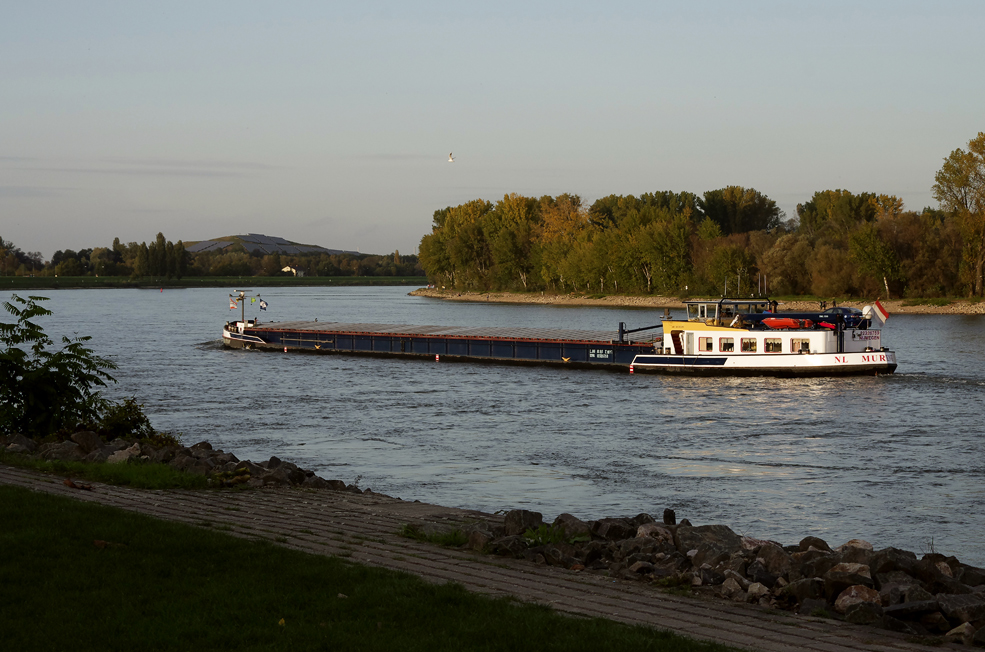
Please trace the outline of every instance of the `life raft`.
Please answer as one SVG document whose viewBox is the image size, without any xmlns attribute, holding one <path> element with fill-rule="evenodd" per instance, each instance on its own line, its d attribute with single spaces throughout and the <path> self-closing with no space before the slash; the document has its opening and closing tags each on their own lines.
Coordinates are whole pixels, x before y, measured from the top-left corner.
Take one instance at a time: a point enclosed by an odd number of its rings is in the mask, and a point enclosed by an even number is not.
<svg viewBox="0 0 985 652">
<path fill-rule="evenodd" d="M 762 323 L 772 329 L 809 329 L 813 327 L 813 322 L 808 319 L 803 319 L 771 317 L 763 319 Z"/>
</svg>

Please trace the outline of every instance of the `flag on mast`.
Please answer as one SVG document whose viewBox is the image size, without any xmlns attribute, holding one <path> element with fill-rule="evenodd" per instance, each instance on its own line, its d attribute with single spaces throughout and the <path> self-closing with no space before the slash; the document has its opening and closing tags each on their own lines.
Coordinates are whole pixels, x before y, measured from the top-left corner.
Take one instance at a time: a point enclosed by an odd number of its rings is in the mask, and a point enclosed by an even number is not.
<svg viewBox="0 0 985 652">
<path fill-rule="evenodd" d="M 267 307 L 267 302 L 263 300 L 261 300 L 260 303 L 260 310 L 265 311 L 266 311 Z"/>
<path fill-rule="evenodd" d="M 874 305 L 874 311 L 875 315 L 879 320 L 883 325 L 888 318 L 889 314 L 888 312 L 877 299 Z"/>
<path fill-rule="evenodd" d="M 237 306 L 236 303 L 237 303 L 235 298 L 231 297 L 230 300 L 230 306 L 229 306 L 231 310 L 235 310 Z"/>
</svg>

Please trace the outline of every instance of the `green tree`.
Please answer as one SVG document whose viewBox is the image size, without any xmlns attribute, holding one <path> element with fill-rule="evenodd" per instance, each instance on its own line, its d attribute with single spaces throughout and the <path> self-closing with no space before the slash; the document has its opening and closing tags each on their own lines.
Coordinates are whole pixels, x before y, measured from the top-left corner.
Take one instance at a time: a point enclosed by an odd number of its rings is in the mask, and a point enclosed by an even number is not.
<svg viewBox="0 0 985 652">
<path fill-rule="evenodd" d="M 971 291 L 975 295 L 982 296 L 985 291 L 985 131 L 980 133 L 968 143 L 968 150 L 956 149 L 945 159 L 942 167 L 935 176 L 935 183 L 932 190 L 935 198 L 943 209 L 957 216 L 960 222 L 965 241 L 964 260 L 968 266 Z"/>
<path fill-rule="evenodd" d="M 186 275 L 188 262 L 188 255 L 182 241 L 180 239 L 174 246 L 174 252 L 173 252 L 175 264 L 174 268 L 176 278 L 180 279 Z"/>
<path fill-rule="evenodd" d="M 888 300 L 890 291 L 889 286 L 889 281 L 895 281 L 900 279 L 900 262 L 892 248 L 881 238 L 877 224 L 872 223 L 863 225 L 853 232 L 849 238 L 849 259 L 854 263 L 860 275 L 875 281 L 877 285 L 881 282 L 885 288 Z"/>
<path fill-rule="evenodd" d="M 721 189 L 705 192 L 703 200 L 699 200 L 699 205 L 704 215 L 718 224 L 724 235 L 762 230 L 771 231 L 779 227 L 784 216 L 783 212 L 778 208 L 775 201 L 752 188 L 745 188 L 738 186 L 729 186 Z"/>
<path fill-rule="evenodd" d="M 115 381 L 107 372 L 116 366 L 110 361 L 97 355 L 84 345 L 91 337 L 62 338 L 63 347 L 57 351 L 48 350 L 54 343 L 33 320 L 52 313 L 38 303 L 48 299 L 30 295 L 26 300 L 13 294 L 10 302 L 3 302 L 4 309 L 16 319 L 13 323 L 0 323 L 0 343 L 4 347 L 0 352 L 0 431 L 8 434 L 18 432 L 29 436 L 40 437 L 84 423 L 96 421 L 106 404 L 97 389 Z"/>
<path fill-rule="evenodd" d="M 799 232 L 813 241 L 824 234 L 828 233 L 845 245 L 850 232 L 859 224 L 872 221 L 876 218 L 877 204 L 872 201 L 877 196 L 871 193 L 861 193 L 856 195 L 846 190 L 837 189 L 815 192 L 811 200 L 803 204 L 798 204 Z"/>
<path fill-rule="evenodd" d="M 133 270 L 133 275 L 136 277 L 144 277 L 150 275 L 150 249 L 145 243 L 141 243 L 137 248 Z"/>
</svg>

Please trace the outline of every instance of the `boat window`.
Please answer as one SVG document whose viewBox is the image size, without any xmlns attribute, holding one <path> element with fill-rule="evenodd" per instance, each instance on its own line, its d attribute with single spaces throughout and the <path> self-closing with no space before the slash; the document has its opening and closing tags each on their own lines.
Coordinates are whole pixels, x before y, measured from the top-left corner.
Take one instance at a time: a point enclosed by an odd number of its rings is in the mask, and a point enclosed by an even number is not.
<svg viewBox="0 0 985 652">
<path fill-rule="evenodd" d="M 722 352 L 734 352 L 734 338 L 730 337 L 723 337 L 719 339 L 719 350 Z"/>
<path fill-rule="evenodd" d="M 810 348 L 810 342 L 809 338 L 791 338 L 791 352 L 808 352 Z"/>
<path fill-rule="evenodd" d="M 782 352 L 782 338 L 765 338 L 764 343 L 764 352 Z"/>
<path fill-rule="evenodd" d="M 741 352 L 757 352 L 757 342 L 756 338 L 741 338 Z"/>
<path fill-rule="evenodd" d="M 699 337 L 699 351 L 705 352 L 709 352 L 713 351 L 713 337 Z"/>
<path fill-rule="evenodd" d="M 698 314 L 698 310 L 699 306 L 695 304 L 687 304 L 688 321 L 695 321 L 699 318 Z"/>
</svg>

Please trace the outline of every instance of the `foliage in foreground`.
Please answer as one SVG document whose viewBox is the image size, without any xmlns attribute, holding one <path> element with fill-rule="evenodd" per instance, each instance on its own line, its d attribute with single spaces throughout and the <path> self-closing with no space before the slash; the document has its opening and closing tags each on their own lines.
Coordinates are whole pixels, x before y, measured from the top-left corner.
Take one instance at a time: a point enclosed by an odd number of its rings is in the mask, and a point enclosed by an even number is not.
<svg viewBox="0 0 985 652">
<path fill-rule="evenodd" d="M 54 342 L 34 320 L 53 313 L 38 303 L 48 299 L 38 296 L 30 296 L 26 299 L 15 294 L 2 307 L 16 319 L 13 323 L 0 322 L 0 413 L 0 435 L 18 433 L 37 439 L 59 434 L 64 435 L 82 429 L 95 430 L 106 438 L 129 437 L 167 443 L 178 443 L 173 435 L 156 432 L 135 398 L 127 398 L 120 402 L 112 402 L 102 398 L 99 389 L 116 380 L 108 373 L 117 367 L 113 362 L 97 355 L 85 345 L 91 338 L 87 336 L 63 337 L 61 350 L 52 350 Z"/>
<path fill-rule="evenodd" d="M 4 309 L 16 319 L 15 323 L 0 323 L 0 342 L 4 346 L 0 353 L 0 433 L 19 432 L 27 436 L 42 437 L 59 430 L 72 427 L 80 423 L 96 421 L 107 405 L 97 390 L 115 379 L 108 372 L 116 367 L 111 361 L 97 355 L 84 345 L 92 338 L 83 335 L 72 339 L 63 336 L 61 350 L 51 351 L 53 342 L 33 319 L 53 314 L 38 303 L 47 298 L 32 295 L 26 300 L 14 294 L 11 301 L 4 302 Z"/>
<path fill-rule="evenodd" d="M 157 650 L 218 649 L 255 650 L 341 649 L 356 650 L 492 650 L 515 649 L 560 650 L 728 650 L 722 646 L 699 643 L 646 628 L 627 626 L 604 620 L 566 617 L 544 607 L 470 594 L 458 585 L 432 585 L 407 574 L 355 565 L 336 558 L 316 556 L 180 524 L 169 523 L 128 512 L 10 487 L 0 487 L 0 550 L 0 604 L 4 604 L 0 649 Z"/>
</svg>

